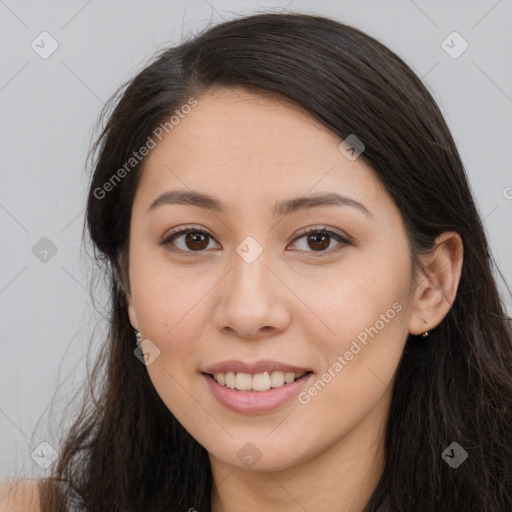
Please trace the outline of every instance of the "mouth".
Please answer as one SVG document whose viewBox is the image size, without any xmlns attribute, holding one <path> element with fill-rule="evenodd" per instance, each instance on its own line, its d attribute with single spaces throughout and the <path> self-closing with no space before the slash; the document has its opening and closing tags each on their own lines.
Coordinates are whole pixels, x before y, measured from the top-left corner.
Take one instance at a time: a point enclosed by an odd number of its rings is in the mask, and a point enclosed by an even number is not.
<svg viewBox="0 0 512 512">
<path fill-rule="evenodd" d="M 231 372 L 203 373 L 208 377 L 221 386 L 237 391 L 241 391 L 258 393 L 267 391 L 276 388 L 281 388 L 297 381 L 307 375 L 311 374 L 311 371 L 300 372 L 266 371 L 254 374 L 242 372 Z"/>
<path fill-rule="evenodd" d="M 212 395 L 222 406 L 240 414 L 253 415 L 270 413 L 293 402 L 293 400 L 304 388 L 313 375 L 312 370 L 299 373 L 277 371 L 253 374 L 238 372 L 231 372 L 201 373 Z"/>
</svg>

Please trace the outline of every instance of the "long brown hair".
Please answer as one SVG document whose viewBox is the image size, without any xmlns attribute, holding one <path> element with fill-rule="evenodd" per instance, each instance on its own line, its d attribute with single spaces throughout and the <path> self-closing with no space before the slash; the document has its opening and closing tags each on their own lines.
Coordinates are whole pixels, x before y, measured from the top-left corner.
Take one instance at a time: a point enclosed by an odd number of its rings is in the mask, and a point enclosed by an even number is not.
<svg viewBox="0 0 512 512">
<path fill-rule="evenodd" d="M 177 46 L 163 50 L 111 99 L 101 119 L 109 118 L 92 150 L 94 164 L 89 191 L 85 229 L 94 244 L 95 256 L 109 284 L 111 296 L 110 330 L 90 380 L 94 389 L 64 441 L 52 477 L 40 483 L 43 512 L 69 509 L 93 512 L 187 510 L 209 512 L 212 475 L 206 450 L 186 432 L 156 393 L 145 367 L 133 356 L 134 340 L 126 303 L 128 243 L 132 202 L 145 159 L 133 166 L 103 194 L 104 186 L 172 113 L 192 97 L 197 99 L 211 85 L 238 86 L 291 99 L 343 139 L 353 133 L 365 143 L 364 159 L 396 203 L 405 222 L 414 263 L 419 253 L 432 249 L 436 236 L 449 229 L 459 233 L 464 243 L 464 260 L 458 294 L 447 316 L 424 343 L 410 335 L 397 372 L 387 427 L 385 469 L 366 510 L 374 512 L 386 498 L 394 511 L 448 512 L 477 510 L 499 512 L 512 511 L 512 332 L 493 278 L 493 261 L 458 151 L 436 103 L 420 80 L 399 57 L 373 38 L 352 27 L 321 16 L 267 13 L 254 15 L 218 24 Z M 440 455 L 454 441 L 467 451 L 468 459 L 455 470 Z"/>
</svg>

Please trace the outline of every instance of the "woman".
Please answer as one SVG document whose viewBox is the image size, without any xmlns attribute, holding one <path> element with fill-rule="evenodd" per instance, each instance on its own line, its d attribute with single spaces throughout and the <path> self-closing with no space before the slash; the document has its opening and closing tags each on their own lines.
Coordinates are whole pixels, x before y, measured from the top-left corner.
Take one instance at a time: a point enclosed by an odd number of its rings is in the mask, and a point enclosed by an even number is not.
<svg viewBox="0 0 512 512">
<path fill-rule="evenodd" d="M 41 510 L 138 511 L 182 510 L 197 511 L 508 511 L 512 509 L 512 440 L 512 333 L 494 281 L 489 249 L 457 149 L 433 98 L 406 64 L 383 45 L 356 29 L 322 17 L 297 14 L 261 14 L 219 24 L 179 46 L 165 50 L 112 100 L 117 102 L 99 139 L 87 205 L 86 226 L 111 288 L 111 329 L 95 374 L 96 391 L 67 436 L 52 478 L 39 482 Z"/>
</svg>

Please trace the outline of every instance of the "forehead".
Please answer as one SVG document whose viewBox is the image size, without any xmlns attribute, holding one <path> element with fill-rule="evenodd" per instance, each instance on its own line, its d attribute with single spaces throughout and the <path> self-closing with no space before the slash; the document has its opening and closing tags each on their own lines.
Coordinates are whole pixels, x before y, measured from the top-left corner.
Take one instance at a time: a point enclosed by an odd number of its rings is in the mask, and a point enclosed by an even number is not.
<svg viewBox="0 0 512 512">
<path fill-rule="evenodd" d="M 279 198 L 303 196 L 309 192 L 322 193 L 335 191 L 357 195 L 362 194 L 374 201 L 382 191 L 374 174 L 361 159 L 349 161 L 338 148 L 342 139 L 324 126 L 300 106 L 283 98 L 263 95 L 240 88 L 217 88 L 209 90 L 197 99 L 197 105 L 181 118 L 169 133 L 162 138 L 147 159 L 139 187 L 149 196 L 155 196 L 167 188 L 191 189 L 205 191 L 217 191 L 229 203 L 261 204 L 265 194 Z"/>
</svg>

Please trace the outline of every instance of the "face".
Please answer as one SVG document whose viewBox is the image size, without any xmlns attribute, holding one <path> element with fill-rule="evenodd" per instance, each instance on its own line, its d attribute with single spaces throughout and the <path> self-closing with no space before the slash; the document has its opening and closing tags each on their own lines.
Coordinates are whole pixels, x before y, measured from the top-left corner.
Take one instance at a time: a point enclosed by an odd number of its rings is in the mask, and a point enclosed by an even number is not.
<svg viewBox="0 0 512 512">
<path fill-rule="evenodd" d="M 338 146 L 343 141 L 294 104 L 256 95 L 242 89 L 210 89 L 153 150 L 147 161 L 133 202 L 129 251 L 129 313 L 132 326 L 140 330 L 145 343 L 161 352 L 146 368 L 157 392 L 181 424 L 208 450 L 211 458 L 234 467 L 270 471 L 297 466 L 338 445 L 356 430 L 378 428 L 387 411 L 393 379 L 407 336 L 414 289 L 409 246 L 399 210 L 360 157 L 352 161 Z M 210 196 L 195 201 L 194 193 Z"/>
</svg>

